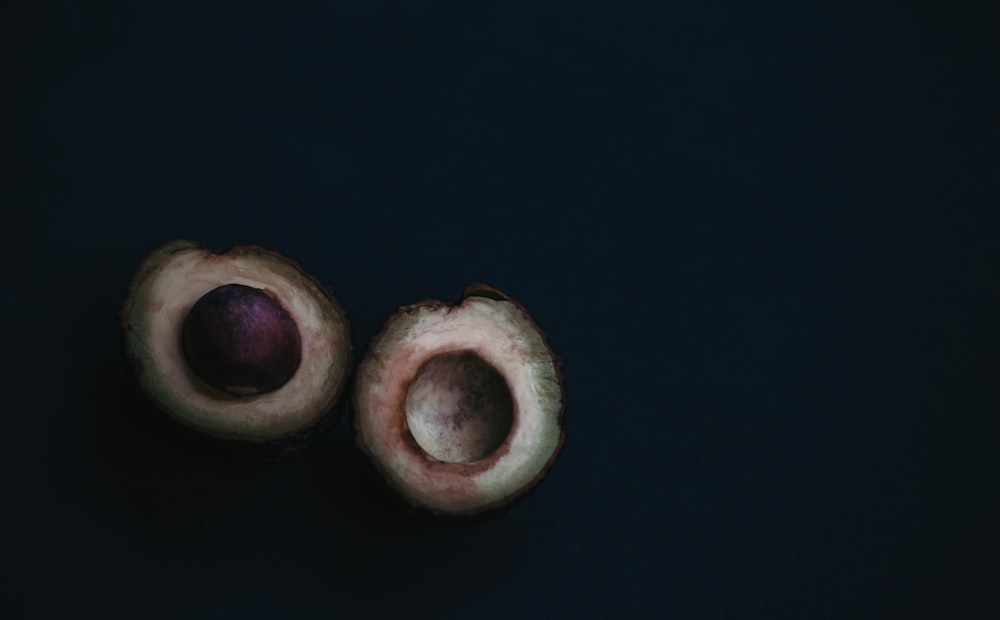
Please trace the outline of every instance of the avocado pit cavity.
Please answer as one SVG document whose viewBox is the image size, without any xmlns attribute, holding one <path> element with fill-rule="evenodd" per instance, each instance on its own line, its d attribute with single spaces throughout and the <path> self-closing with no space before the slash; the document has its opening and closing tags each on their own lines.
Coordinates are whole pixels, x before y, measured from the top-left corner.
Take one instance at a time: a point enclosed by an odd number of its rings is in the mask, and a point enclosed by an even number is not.
<svg viewBox="0 0 1000 620">
<path fill-rule="evenodd" d="M 456 463 L 477 461 L 490 455 L 502 445 L 510 432 L 514 417 L 513 398 L 504 378 L 495 368 L 471 350 L 443 354 L 431 359 L 422 366 L 407 390 L 405 403 L 406 421 L 410 431 L 418 445 L 429 455 L 441 461 Z"/>
</svg>

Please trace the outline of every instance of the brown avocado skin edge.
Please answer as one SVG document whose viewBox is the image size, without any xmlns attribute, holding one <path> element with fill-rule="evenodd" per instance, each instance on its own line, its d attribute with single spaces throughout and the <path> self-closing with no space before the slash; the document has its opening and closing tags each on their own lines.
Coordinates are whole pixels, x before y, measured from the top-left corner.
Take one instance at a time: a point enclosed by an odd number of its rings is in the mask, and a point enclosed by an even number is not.
<svg viewBox="0 0 1000 620">
<path fill-rule="evenodd" d="M 132 379 L 132 388 L 143 395 L 143 400 L 153 406 L 161 418 L 169 421 L 179 441 L 191 447 L 204 449 L 207 453 L 219 452 L 238 460 L 277 462 L 296 456 L 337 425 L 343 416 L 347 406 L 347 393 L 354 380 L 354 354 L 349 321 L 343 308 L 324 283 L 294 260 L 280 253 L 255 245 L 234 245 L 224 250 L 210 249 L 200 242 L 182 238 L 166 242 L 152 249 L 140 265 L 128 286 L 124 302 L 119 313 L 119 349 L 127 373 Z M 170 411 L 160 407 L 144 393 L 139 384 L 143 371 L 143 363 L 128 349 L 129 335 L 132 329 L 128 317 L 129 304 L 136 289 L 158 268 L 159 259 L 185 250 L 200 250 L 218 254 L 234 252 L 273 256 L 295 267 L 302 276 L 312 282 L 331 304 L 344 326 L 347 364 L 344 377 L 325 414 L 309 427 L 278 438 L 263 440 L 218 437 L 200 432 L 190 427 Z"/>
<path fill-rule="evenodd" d="M 562 360 L 553 350 L 544 331 L 540 329 L 526 309 L 519 303 L 498 289 L 486 283 L 473 283 L 465 288 L 462 295 L 449 302 L 429 299 L 403 306 L 386 320 L 382 328 L 371 340 L 367 351 L 374 351 L 396 318 L 426 307 L 437 308 L 442 307 L 451 308 L 458 307 L 469 297 L 482 297 L 511 303 L 527 316 L 542 338 L 547 352 L 553 361 L 560 388 L 561 406 L 557 415 L 560 431 L 558 443 L 550 458 L 534 478 L 515 493 L 495 502 L 464 512 L 441 512 L 411 501 L 400 493 L 393 493 L 402 512 L 410 517 L 438 525 L 469 524 L 501 516 L 513 505 L 535 490 L 554 466 L 564 447 L 566 439 L 565 413 L 567 408 L 566 386 Z M 355 386 L 351 401 L 351 418 L 355 439 L 355 445 L 378 473 L 384 486 L 391 489 L 388 479 L 363 440 L 358 419 L 357 386 Z M 366 355 L 356 367 L 354 383 L 363 375 L 363 371 L 371 361 L 370 356 Z"/>
</svg>

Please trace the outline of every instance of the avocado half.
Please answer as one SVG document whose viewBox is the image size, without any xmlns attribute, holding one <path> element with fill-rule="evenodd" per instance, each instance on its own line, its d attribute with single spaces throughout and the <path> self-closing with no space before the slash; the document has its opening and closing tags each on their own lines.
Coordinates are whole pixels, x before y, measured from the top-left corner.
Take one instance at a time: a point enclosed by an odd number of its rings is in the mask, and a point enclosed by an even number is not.
<svg viewBox="0 0 1000 620">
<path fill-rule="evenodd" d="M 509 505 L 537 485 L 554 463 L 564 443 L 565 392 L 560 361 L 529 314 L 512 299 L 486 284 L 468 286 L 462 297 L 453 302 L 427 301 L 404 307 L 388 320 L 358 367 L 353 398 L 355 436 L 358 447 L 369 457 L 390 486 L 421 514 L 458 518 L 492 513 Z"/>
<path fill-rule="evenodd" d="M 216 438 L 256 444 L 298 443 L 337 422 L 354 363 L 349 326 L 344 311 L 328 289 L 291 259 L 257 246 L 236 246 L 224 251 L 210 250 L 191 240 L 175 240 L 153 250 L 140 267 L 132 281 L 120 315 L 124 350 L 143 392 L 174 421 Z"/>
</svg>

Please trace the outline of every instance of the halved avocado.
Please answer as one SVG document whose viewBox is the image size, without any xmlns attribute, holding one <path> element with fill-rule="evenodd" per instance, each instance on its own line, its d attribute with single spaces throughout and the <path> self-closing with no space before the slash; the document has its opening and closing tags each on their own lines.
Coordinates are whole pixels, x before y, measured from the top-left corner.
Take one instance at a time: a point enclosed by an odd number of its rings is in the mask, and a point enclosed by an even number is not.
<svg viewBox="0 0 1000 620">
<path fill-rule="evenodd" d="M 141 388 L 155 405 L 181 424 L 216 438 L 258 444 L 302 440 L 337 422 L 354 362 L 349 327 L 344 311 L 328 289 L 291 259 L 256 246 L 239 246 L 216 252 L 190 240 L 175 240 L 152 250 L 133 279 L 120 315 L 124 348 Z"/>
<path fill-rule="evenodd" d="M 557 457 L 564 443 L 565 393 L 560 361 L 531 317 L 521 306 L 495 288 L 480 284 L 470 286 L 456 302 L 427 301 L 404 307 L 389 319 L 358 367 L 353 398 L 356 442 L 395 491 L 422 514 L 445 517 L 465 517 L 493 512 L 511 504 L 540 482 Z"/>
</svg>

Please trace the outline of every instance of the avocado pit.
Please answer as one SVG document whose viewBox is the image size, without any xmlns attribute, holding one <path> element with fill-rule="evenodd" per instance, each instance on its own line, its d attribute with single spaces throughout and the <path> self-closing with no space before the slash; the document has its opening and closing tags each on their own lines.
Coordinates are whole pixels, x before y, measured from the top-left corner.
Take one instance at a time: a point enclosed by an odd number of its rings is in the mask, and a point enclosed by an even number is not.
<svg viewBox="0 0 1000 620">
<path fill-rule="evenodd" d="M 182 344 L 185 360 L 197 376 L 210 385 L 233 395 L 249 395 L 270 392 L 286 384 L 298 368 L 301 358 L 301 341 L 295 322 L 286 310 L 264 290 L 240 284 L 225 284 L 206 293 L 194 305 L 185 318 L 182 329 Z"/>
<path fill-rule="evenodd" d="M 471 350 L 441 354 L 431 359 L 422 366 L 407 390 L 405 408 L 407 425 L 416 442 L 429 455 L 443 462 L 460 463 L 476 461 L 487 457 L 503 444 L 511 429 L 514 418 L 514 403 L 505 379 L 495 368 Z"/>
</svg>

